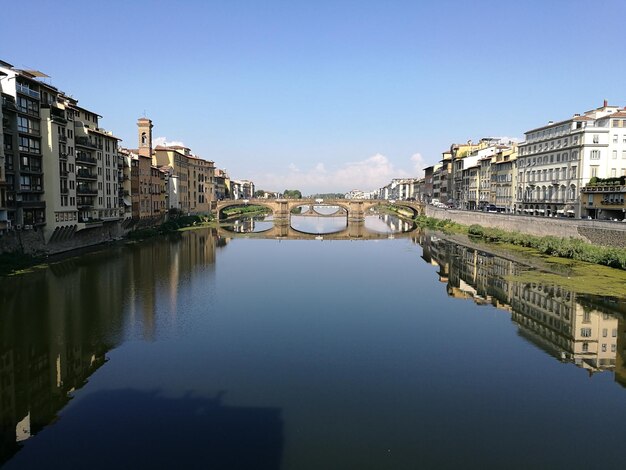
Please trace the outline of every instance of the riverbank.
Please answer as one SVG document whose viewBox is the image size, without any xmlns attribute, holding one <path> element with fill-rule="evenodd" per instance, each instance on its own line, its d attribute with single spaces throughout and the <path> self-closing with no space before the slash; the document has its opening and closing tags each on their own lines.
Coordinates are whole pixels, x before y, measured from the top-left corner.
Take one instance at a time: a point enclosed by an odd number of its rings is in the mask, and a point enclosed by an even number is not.
<svg viewBox="0 0 626 470">
<path fill-rule="evenodd" d="M 621 270 L 626 270 L 626 248 L 621 248 L 601 246 L 588 243 L 580 239 L 549 236 L 537 236 L 519 232 L 507 231 L 502 229 L 485 227 L 477 224 L 467 225 L 460 224 L 449 219 L 441 219 L 424 216 L 418 216 L 414 220 L 417 225 L 422 228 L 428 228 L 442 231 L 446 233 L 458 233 L 465 234 L 473 239 L 482 241 L 488 244 L 495 244 L 512 249 L 522 247 L 529 254 L 533 252 L 537 255 L 550 257 L 555 259 L 560 258 L 600 265 Z"/>
<path fill-rule="evenodd" d="M 428 204 L 424 209 L 424 215 L 438 219 L 447 219 L 460 224 L 468 226 L 476 224 L 486 228 L 500 229 L 509 232 L 519 233 L 541 237 L 549 236 L 568 239 L 572 238 L 581 240 L 594 245 L 609 247 L 626 248 L 626 223 L 597 220 L 566 218 L 536 217 L 523 215 L 442 209 Z"/>
<path fill-rule="evenodd" d="M 267 214 L 272 211 L 268 208 L 256 205 L 247 205 L 245 206 L 234 206 L 230 208 L 225 209 L 221 212 L 228 217 L 231 217 L 239 215 L 256 215 Z"/>
<path fill-rule="evenodd" d="M 562 287 L 585 294 L 608 297 L 626 297 L 626 273 L 622 270 L 587 262 L 550 256 L 539 252 L 535 249 L 503 243 L 483 241 L 484 239 L 470 236 L 460 231 L 443 231 L 435 229 L 425 228 L 425 234 L 431 233 L 446 241 L 517 263 L 524 267 L 514 276 L 507 277 L 510 281 L 547 284 Z"/>
<path fill-rule="evenodd" d="M 93 245 L 78 247 L 74 249 L 50 254 L 30 254 L 17 251 L 0 254 L 0 276 L 11 276 L 32 270 L 40 267 L 44 268 L 57 261 L 106 248 L 119 243 L 136 243 L 151 238 L 172 233 L 195 229 L 217 227 L 212 216 L 201 216 L 193 215 L 174 218 L 158 226 L 131 231 L 126 236 L 113 240 L 107 240 Z"/>
</svg>

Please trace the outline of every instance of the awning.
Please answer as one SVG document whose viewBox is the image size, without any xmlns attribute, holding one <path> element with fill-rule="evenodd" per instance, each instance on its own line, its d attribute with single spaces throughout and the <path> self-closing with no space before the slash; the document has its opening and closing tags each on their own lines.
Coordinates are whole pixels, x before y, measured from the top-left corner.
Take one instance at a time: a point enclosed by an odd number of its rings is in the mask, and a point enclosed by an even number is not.
<svg viewBox="0 0 626 470">
<path fill-rule="evenodd" d="M 573 214 L 576 212 L 573 210 L 568 210 L 567 213 L 569 214 Z"/>
<path fill-rule="evenodd" d="M 564 212 L 564 210 L 557 210 L 557 212 L 556 210 L 557 214 L 563 214 Z"/>
<path fill-rule="evenodd" d="M 544 209 L 538 209 L 537 212 L 542 213 L 546 212 L 545 211 Z"/>
</svg>

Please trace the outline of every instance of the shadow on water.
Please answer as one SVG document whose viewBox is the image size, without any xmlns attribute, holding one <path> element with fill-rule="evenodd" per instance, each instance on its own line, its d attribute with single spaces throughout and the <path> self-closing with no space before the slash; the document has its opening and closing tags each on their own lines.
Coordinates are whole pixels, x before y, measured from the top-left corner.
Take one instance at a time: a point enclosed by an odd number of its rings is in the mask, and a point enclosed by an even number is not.
<svg viewBox="0 0 626 470">
<path fill-rule="evenodd" d="M 156 391 L 148 392 L 129 389 L 121 389 L 92 393 L 67 410 L 56 424 L 54 434 L 45 432 L 28 442 L 29 452 L 18 453 L 9 463 L 8 468 L 179 468 L 252 469 L 280 469 L 284 438 L 282 411 L 278 408 L 226 406 L 222 402 L 222 391 L 213 397 L 202 397 L 190 394 L 177 398 L 166 397 Z"/>
</svg>

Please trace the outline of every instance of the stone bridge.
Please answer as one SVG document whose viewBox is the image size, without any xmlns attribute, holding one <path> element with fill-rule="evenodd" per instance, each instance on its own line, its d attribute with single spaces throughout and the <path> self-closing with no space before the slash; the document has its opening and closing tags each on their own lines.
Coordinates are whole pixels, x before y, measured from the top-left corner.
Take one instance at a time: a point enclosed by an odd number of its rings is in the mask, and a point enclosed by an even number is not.
<svg viewBox="0 0 626 470">
<path fill-rule="evenodd" d="M 323 200 L 306 198 L 308 199 L 260 199 L 238 200 L 226 200 L 217 202 L 216 211 L 218 219 L 224 219 L 223 210 L 232 207 L 244 205 L 255 205 L 265 207 L 271 210 L 276 223 L 281 219 L 286 219 L 289 223 L 293 208 L 304 206 L 309 206 L 308 213 L 315 212 L 313 206 L 323 206 L 338 207 L 344 210 L 348 221 L 362 221 L 369 210 L 380 205 L 391 205 L 397 207 L 407 208 L 412 211 L 415 216 L 424 214 L 424 206 L 421 202 L 409 201 L 371 200 L 327 199 Z"/>
</svg>

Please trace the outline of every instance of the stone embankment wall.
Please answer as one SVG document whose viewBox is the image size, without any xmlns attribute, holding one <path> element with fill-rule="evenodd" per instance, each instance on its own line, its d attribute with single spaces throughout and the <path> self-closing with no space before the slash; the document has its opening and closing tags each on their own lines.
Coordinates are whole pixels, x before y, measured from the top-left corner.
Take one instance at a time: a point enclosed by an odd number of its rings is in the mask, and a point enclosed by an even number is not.
<svg viewBox="0 0 626 470">
<path fill-rule="evenodd" d="M 0 254 L 5 253 L 19 252 L 31 255 L 41 254 L 45 252 L 45 242 L 42 230 L 28 230 L 26 231 L 11 231 L 0 235 Z"/>
<path fill-rule="evenodd" d="M 559 218 L 545 218 L 517 215 L 451 210 L 443 209 L 428 205 L 424 210 L 427 216 L 439 219 L 449 219 L 455 222 L 465 225 L 477 224 L 486 227 L 497 228 L 509 231 L 516 231 L 538 236 L 551 236 L 567 238 L 571 237 L 583 240 L 598 245 L 619 247 L 626 248 L 626 223 L 594 220 Z"/>
<path fill-rule="evenodd" d="M 65 239 L 53 241 L 46 244 L 42 230 L 11 231 L 0 235 L 0 254 L 16 252 L 32 255 L 40 255 L 55 254 L 96 245 L 121 239 L 132 230 L 143 229 L 160 225 L 165 221 L 165 216 L 157 217 L 139 220 L 132 220 L 128 219 L 124 221 L 106 222 L 102 226 L 85 229 L 74 233 Z"/>
</svg>

